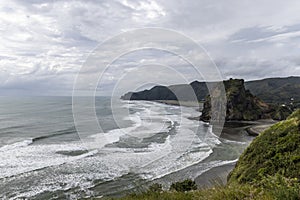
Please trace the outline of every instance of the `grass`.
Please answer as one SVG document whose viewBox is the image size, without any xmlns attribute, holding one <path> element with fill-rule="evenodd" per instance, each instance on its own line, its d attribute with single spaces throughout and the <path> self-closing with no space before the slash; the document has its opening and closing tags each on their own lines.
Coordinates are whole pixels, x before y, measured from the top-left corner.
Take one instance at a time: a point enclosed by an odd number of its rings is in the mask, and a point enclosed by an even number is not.
<svg viewBox="0 0 300 200">
<path fill-rule="evenodd" d="M 156 192 L 150 191 L 138 194 L 131 194 L 120 199 L 123 200 L 257 200 L 255 199 L 264 200 L 295 200 L 300 199 L 300 189 L 299 185 L 291 185 L 287 179 L 270 177 L 265 180 L 266 181 L 264 186 L 258 186 L 246 184 L 239 184 L 235 183 L 224 186 L 217 186 L 212 188 L 206 189 L 201 189 L 187 192 L 167 191 Z"/>
<path fill-rule="evenodd" d="M 254 139 L 250 145 L 241 156 L 235 168 L 231 173 L 229 177 L 229 182 L 247 183 L 251 182 L 252 183 L 258 182 L 267 176 L 273 176 L 279 173 L 284 177 L 300 179 L 300 109 L 291 115 L 287 120 L 277 123 Z"/>
<path fill-rule="evenodd" d="M 145 192 L 137 194 L 130 194 L 120 199 L 125 200 L 258 200 L 300 200 L 300 183 L 295 179 L 288 179 L 280 175 L 265 177 L 259 185 L 253 184 L 246 184 L 232 183 L 225 186 L 216 186 L 212 188 L 194 190 L 185 192 L 171 191 L 155 191 L 149 190 Z M 114 198 L 106 198 L 112 200 Z"/>
</svg>

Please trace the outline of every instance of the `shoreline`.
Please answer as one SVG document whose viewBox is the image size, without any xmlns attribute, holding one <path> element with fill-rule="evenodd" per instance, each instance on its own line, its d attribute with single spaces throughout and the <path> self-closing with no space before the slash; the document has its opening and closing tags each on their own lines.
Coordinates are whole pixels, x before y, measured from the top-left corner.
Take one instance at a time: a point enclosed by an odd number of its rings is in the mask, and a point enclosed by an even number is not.
<svg viewBox="0 0 300 200">
<path fill-rule="evenodd" d="M 222 133 L 220 137 L 231 140 L 239 141 L 243 141 L 243 135 L 247 134 L 248 137 L 252 137 L 254 138 L 277 122 L 273 120 L 260 120 L 258 121 L 249 121 L 251 122 L 243 121 L 235 121 L 227 122 L 224 127 Z M 220 166 L 214 167 L 203 173 L 195 178 L 194 180 L 199 188 L 207 188 L 211 187 L 215 185 L 226 185 L 227 181 L 228 174 L 235 168 L 236 162 L 234 163 L 227 164 Z"/>
<path fill-rule="evenodd" d="M 271 119 L 263 119 L 255 121 L 229 121 L 225 122 L 222 132 L 220 136 L 221 138 L 233 141 L 244 142 L 248 142 L 250 141 L 277 122 Z M 214 167 L 204 172 L 198 176 L 194 178 L 194 180 L 199 188 L 207 188 L 211 187 L 215 185 L 225 185 L 227 182 L 227 178 L 228 174 L 232 171 L 236 164 L 236 163 L 225 164 L 220 166 Z M 200 111 L 203 107 L 203 103 L 199 102 L 181 102 L 174 100 L 156 100 L 153 102 L 161 103 L 173 106 L 178 106 L 193 107 Z M 194 117 L 189 120 L 196 120 L 201 121 L 199 117 Z"/>
<path fill-rule="evenodd" d="M 202 109 L 203 105 L 203 103 L 201 102 L 189 101 L 185 101 L 169 100 L 154 100 L 154 102 L 170 105 L 175 106 L 179 106 L 192 107 L 196 107 L 200 109 Z"/>
</svg>

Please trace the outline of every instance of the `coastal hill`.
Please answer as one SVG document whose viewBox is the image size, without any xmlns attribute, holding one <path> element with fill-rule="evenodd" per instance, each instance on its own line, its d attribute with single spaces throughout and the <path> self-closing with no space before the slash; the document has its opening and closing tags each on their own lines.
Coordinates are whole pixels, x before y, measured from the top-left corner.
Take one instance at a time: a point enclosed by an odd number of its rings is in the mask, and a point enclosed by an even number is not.
<svg viewBox="0 0 300 200">
<path fill-rule="evenodd" d="M 234 120 L 243 121 L 250 121 L 262 119 L 270 119 L 281 120 L 285 119 L 292 113 L 292 109 L 286 106 L 279 105 L 270 105 L 266 103 L 259 98 L 255 96 L 248 90 L 246 90 L 243 79 L 229 79 L 231 80 L 223 81 L 226 93 L 227 102 L 226 109 L 226 121 Z M 205 102 L 203 106 L 202 114 L 200 118 L 203 121 L 209 121 L 211 117 L 211 100 L 210 95 L 208 95 Z"/>
<path fill-rule="evenodd" d="M 193 101 L 197 100 L 199 101 L 204 100 L 208 93 L 208 89 L 205 82 L 201 82 L 195 81 L 189 84 L 185 84 L 166 86 L 156 86 L 150 89 L 151 90 L 146 90 L 138 92 L 129 92 L 122 96 L 121 99 L 126 100 L 177 100 L 179 99 L 183 101 Z"/>
<path fill-rule="evenodd" d="M 289 77 L 285 78 L 271 78 L 246 82 L 245 85 L 246 89 L 249 89 L 253 94 L 257 96 L 264 101 L 270 103 L 290 103 L 291 98 L 293 98 L 295 102 L 300 102 L 300 77 Z"/>
<path fill-rule="evenodd" d="M 251 93 L 267 103 L 276 103 L 283 104 L 290 103 L 292 97 L 295 104 L 296 103 L 300 103 L 300 77 L 289 77 L 285 78 L 270 78 L 259 80 L 245 82 L 245 88 L 251 91 Z M 195 81 L 189 84 L 174 85 L 168 86 L 156 86 L 148 90 L 137 92 L 131 92 L 127 93 L 121 97 L 121 99 L 128 100 L 177 100 L 175 94 L 180 97 L 180 100 L 191 101 L 195 100 L 191 92 L 190 93 L 191 88 L 193 89 L 198 101 L 204 101 L 208 94 L 208 90 L 205 82 Z"/>
<path fill-rule="evenodd" d="M 284 121 L 277 123 L 254 139 L 250 145 L 240 157 L 234 169 L 230 174 L 228 179 L 230 184 L 231 182 L 246 183 L 260 181 L 265 177 L 270 176 L 275 176 L 276 174 L 280 174 L 286 178 L 291 179 L 300 180 L 300 110 L 298 109 Z"/>
</svg>

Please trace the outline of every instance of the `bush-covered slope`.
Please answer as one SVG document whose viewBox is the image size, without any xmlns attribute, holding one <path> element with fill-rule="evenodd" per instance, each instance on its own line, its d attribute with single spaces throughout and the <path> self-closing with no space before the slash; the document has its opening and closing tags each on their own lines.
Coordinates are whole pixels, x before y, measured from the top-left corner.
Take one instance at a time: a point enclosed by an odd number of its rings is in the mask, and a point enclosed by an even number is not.
<svg viewBox="0 0 300 200">
<path fill-rule="evenodd" d="M 291 116 L 289 116 L 287 120 L 277 123 L 254 139 L 250 145 L 241 156 L 235 168 L 231 173 L 229 177 L 229 182 L 247 183 L 251 182 L 260 181 L 263 177 L 270 176 L 274 176 L 275 174 L 279 174 L 287 178 L 296 178 L 300 181 L 300 110 L 296 110 Z"/>
<path fill-rule="evenodd" d="M 270 102 L 275 103 L 289 103 L 291 98 L 293 98 L 295 102 L 300 102 L 300 77 L 289 77 L 285 78 L 270 78 L 261 80 L 249 81 L 245 83 L 246 90 L 247 89 L 249 89 L 252 93 L 260 98 L 264 101 L 270 103 Z"/>
</svg>

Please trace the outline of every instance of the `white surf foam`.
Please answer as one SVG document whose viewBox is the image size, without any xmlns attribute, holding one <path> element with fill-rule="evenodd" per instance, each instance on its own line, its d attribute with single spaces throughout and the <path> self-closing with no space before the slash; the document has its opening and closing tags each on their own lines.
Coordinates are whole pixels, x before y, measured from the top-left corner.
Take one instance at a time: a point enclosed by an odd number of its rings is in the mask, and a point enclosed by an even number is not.
<svg viewBox="0 0 300 200">
<path fill-rule="evenodd" d="M 89 156 L 90 156 L 98 152 L 97 151 L 93 151 L 76 156 L 68 156 L 55 153 L 61 151 L 73 151 L 84 150 L 80 144 L 49 144 L 47 145 L 14 145 L 13 148 L 5 148 L 6 151 L 0 154 L 0 178 L 8 177 L 28 172 L 52 166 L 59 165 Z M 29 143 L 23 143 L 28 144 Z"/>
<path fill-rule="evenodd" d="M 27 146 L 33 143 L 33 140 L 31 139 L 27 139 L 25 140 L 11 144 L 6 145 L 1 147 L 0 150 L 0 152 L 8 151 L 14 149 Z"/>
<path fill-rule="evenodd" d="M 212 138 L 211 145 L 200 139 L 191 128 L 199 126 L 199 122 L 187 119 L 189 117 L 199 115 L 199 113 L 190 108 L 183 108 L 183 115 L 177 109 L 169 112 L 165 109 L 171 106 L 152 102 L 130 102 L 129 107 L 139 109 L 139 111 L 131 114 L 128 119 L 132 121 L 132 127 L 111 130 L 106 133 L 100 133 L 92 136 L 85 141 L 90 147 L 94 147 L 98 149 L 98 155 L 97 151 L 77 156 L 68 156 L 55 153 L 58 151 L 74 151 L 83 149 L 81 145 L 76 143 L 43 145 L 18 145 L 14 148 L 7 148 L 2 155 L 0 153 L 0 177 L 10 177 L 14 175 L 21 174 L 20 176 L 28 176 L 35 170 L 50 167 L 55 167 L 55 172 L 58 176 L 57 177 L 45 176 L 46 177 L 39 186 L 32 186 L 31 191 L 35 191 L 39 193 L 48 189 L 46 185 L 53 185 L 53 191 L 60 189 L 67 189 L 75 186 L 84 185 L 89 185 L 93 180 L 98 179 L 110 180 L 121 176 L 130 172 L 139 173 L 143 178 L 154 179 L 185 168 L 201 161 L 209 156 L 212 152 L 213 145 L 217 144 L 217 138 Z M 163 144 L 154 142 L 140 151 L 136 151 L 132 148 L 126 148 L 108 147 L 104 145 L 119 141 L 124 135 L 129 134 L 143 138 L 148 137 L 163 131 L 168 131 L 176 125 L 174 124 L 178 124 L 175 135 L 169 135 Z M 31 192 L 25 195 L 33 195 Z"/>
</svg>

